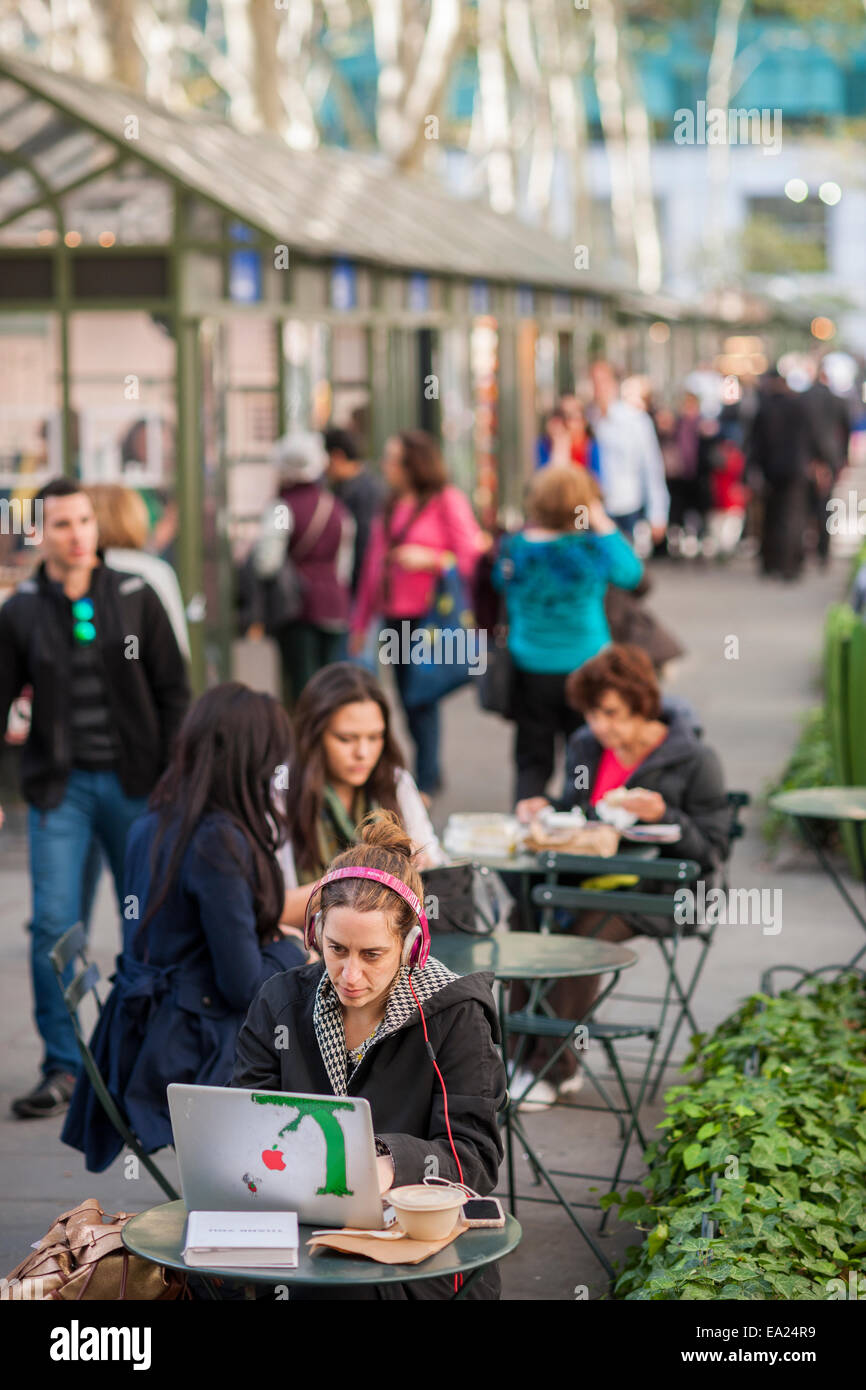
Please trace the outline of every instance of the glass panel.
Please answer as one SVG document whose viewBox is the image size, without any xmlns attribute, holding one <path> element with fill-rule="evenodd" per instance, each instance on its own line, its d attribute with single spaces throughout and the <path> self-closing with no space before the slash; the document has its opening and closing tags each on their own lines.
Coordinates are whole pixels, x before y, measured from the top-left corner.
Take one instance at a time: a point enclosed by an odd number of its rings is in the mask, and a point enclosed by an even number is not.
<svg viewBox="0 0 866 1390">
<path fill-rule="evenodd" d="M 275 494 L 276 472 L 270 460 L 278 429 L 278 374 L 276 325 L 269 319 L 240 317 L 226 322 L 221 333 L 224 383 L 225 457 L 229 535 L 236 555 L 241 555 L 254 537 L 265 503 Z"/>
<path fill-rule="evenodd" d="M 175 450 L 176 428 L 175 385 L 176 360 L 175 343 L 165 323 L 143 312 L 101 313 L 76 313 L 70 317 L 71 401 L 77 416 L 80 444 L 80 474 L 85 482 L 117 482 L 138 489 L 147 504 L 152 529 L 147 548 L 173 562 L 177 527 L 175 495 Z"/>
<path fill-rule="evenodd" d="M 224 299 L 224 277 L 223 260 L 217 255 L 195 252 L 187 252 L 184 261 L 186 273 L 186 300 L 191 301 L 210 301 Z"/>
<path fill-rule="evenodd" d="M 331 330 L 325 325 L 290 319 L 284 326 L 283 343 L 285 369 L 286 417 L 289 428 L 301 429 L 324 428 L 331 414 L 332 398 L 328 366 L 330 350 Z"/>
<path fill-rule="evenodd" d="M 30 172 L 7 162 L 0 155 L 0 221 L 10 216 L 18 209 L 24 207 L 42 196 L 42 191 Z M 53 215 L 49 213 L 49 218 L 53 223 Z"/>
<path fill-rule="evenodd" d="M 99 177 L 66 195 L 61 199 L 67 232 L 74 232 L 81 238 L 80 244 L 108 246 L 115 245 L 165 245 L 171 240 L 173 223 L 173 195 L 171 186 L 167 182 L 151 176 L 139 166 L 130 164 Z"/>
<path fill-rule="evenodd" d="M 53 315 L 0 315 L 0 496 L 10 502 L 23 502 L 47 479 L 62 472 L 60 411 L 58 319 Z M 22 578 L 22 571 L 31 568 L 35 554 L 16 527 L 6 532 L 0 532 L 0 600 Z"/>
<path fill-rule="evenodd" d="M 474 417 L 471 396 L 471 380 L 469 360 L 469 335 L 464 327 L 453 327 L 442 331 L 440 360 L 441 364 L 440 400 L 443 449 L 453 482 L 470 494 L 474 484 L 474 447 L 473 443 Z"/>
<path fill-rule="evenodd" d="M 54 212 L 49 204 L 34 209 L 15 221 L 0 229 L 0 246 L 25 248 L 42 247 L 51 247 L 56 243 L 57 237 Z"/>
<path fill-rule="evenodd" d="M 368 449 L 370 399 L 369 362 L 366 329 L 360 326 L 341 326 L 334 329 L 332 337 L 331 382 L 332 397 L 331 408 L 331 421 L 337 426 L 352 429 L 364 449 Z"/>
<path fill-rule="evenodd" d="M 186 224 L 186 234 L 190 239 L 199 240 L 221 241 L 223 237 L 223 215 L 221 210 L 201 199 L 188 195 L 185 200 Z"/>
</svg>

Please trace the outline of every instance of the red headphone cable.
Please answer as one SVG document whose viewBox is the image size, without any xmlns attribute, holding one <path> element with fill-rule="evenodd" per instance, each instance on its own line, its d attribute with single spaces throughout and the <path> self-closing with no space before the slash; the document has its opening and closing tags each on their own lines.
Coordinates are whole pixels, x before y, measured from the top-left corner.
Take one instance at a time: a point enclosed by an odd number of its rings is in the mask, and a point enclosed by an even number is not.
<svg viewBox="0 0 866 1390">
<path fill-rule="evenodd" d="M 454 1142 L 450 1124 L 446 1086 L 429 1039 L 425 1016 L 420 1002 L 414 990 L 412 982 L 412 966 L 408 974 L 409 987 L 417 1006 L 422 1025 L 426 1049 L 429 1055 L 442 1089 L 445 1120 L 448 1137 L 457 1168 L 461 1185 L 465 1186 L 462 1166 Z M 462 1275 L 454 1275 L 454 1282 L 455 1293 L 463 1282 Z"/>
</svg>

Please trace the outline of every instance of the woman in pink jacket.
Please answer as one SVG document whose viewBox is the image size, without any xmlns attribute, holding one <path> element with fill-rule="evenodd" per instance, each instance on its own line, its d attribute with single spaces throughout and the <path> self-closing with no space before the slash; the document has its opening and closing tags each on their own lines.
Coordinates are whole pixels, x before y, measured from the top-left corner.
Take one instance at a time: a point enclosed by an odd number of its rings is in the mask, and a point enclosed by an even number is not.
<svg viewBox="0 0 866 1390">
<path fill-rule="evenodd" d="M 455 565 L 468 583 L 484 543 L 467 496 L 450 484 L 436 440 L 422 431 L 413 429 L 387 439 L 382 466 L 391 491 L 383 516 L 374 521 L 362 570 L 351 626 L 350 651 L 355 656 L 362 649 L 366 630 L 374 618 L 383 617 L 384 626 L 401 634 L 404 620 L 410 623 L 410 642 L 400 646 L 401 654 L 410 650 L 415 631 L 429 611 L 438 574 Z M 438 703 L 434 702 L 406 711 L 409 730 L 416 746 L 416 781 L 420 791 L 430 797 L 440 788 Z M 408 667 L 400 662 L 394 666 L 397 686 L 402 697 Z"/>
</svg>

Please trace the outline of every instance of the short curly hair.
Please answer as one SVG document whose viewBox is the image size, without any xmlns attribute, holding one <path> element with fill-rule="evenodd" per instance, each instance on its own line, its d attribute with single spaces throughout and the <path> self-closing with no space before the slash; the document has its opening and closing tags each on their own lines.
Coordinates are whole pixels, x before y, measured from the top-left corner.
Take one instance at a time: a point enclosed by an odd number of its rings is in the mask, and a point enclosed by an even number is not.
<svg viewBox="0 0 866 1390">
<path fill-rule="evenodd" d="M 632 644 L 613 644 L 568 675 L 565 684 L 565 698 L 571 706 L 584 714 L 599 706 L 606 691 L 612 690 L 620 696 L 633 714 L 640 715 L 649 720 L 658 718 L 661 712 L 661 692 L 651 660 L 644 650 Z"/>
</svg>

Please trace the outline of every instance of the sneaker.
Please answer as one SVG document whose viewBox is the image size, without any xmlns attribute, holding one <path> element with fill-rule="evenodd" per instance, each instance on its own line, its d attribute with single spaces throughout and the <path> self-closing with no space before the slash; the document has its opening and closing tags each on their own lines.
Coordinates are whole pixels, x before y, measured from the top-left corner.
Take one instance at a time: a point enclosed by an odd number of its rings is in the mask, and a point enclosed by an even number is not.
<svg viewBox="0 0 866 1390">
<path fill-rule="evenodd" d="M 576 1072 L 571 1076 L 562 1081 L 557 1088 L 557 1093 L 559 1098 L 568 1100 L 579 1093 L 584 1084 L 584 1075 L 582 1069 L 578 1068 Z"/>
<path fill-rule="evenodd" d="M 40 1118 L 58 1115 L 67 1110 L 76 1082 L 76 1076 L 56 1070 L 43 1078 L 30 1093 L 13 1101 L 12 1112 L 17 1118 Z"/>
<path fill-rule="evenodd" d="M 556 1091 L 552 1084 L 544 1078 L 533 1082 L 533 1074 L 526 1068 L 520 1068 L 513 1076 L 509 1085 L 509 1093 L 518 1103 L 518 1108 L 523 1111 L 531 1112 L 544 1110 L 553 1105 L 557 1098 Z"/>
</svg>

